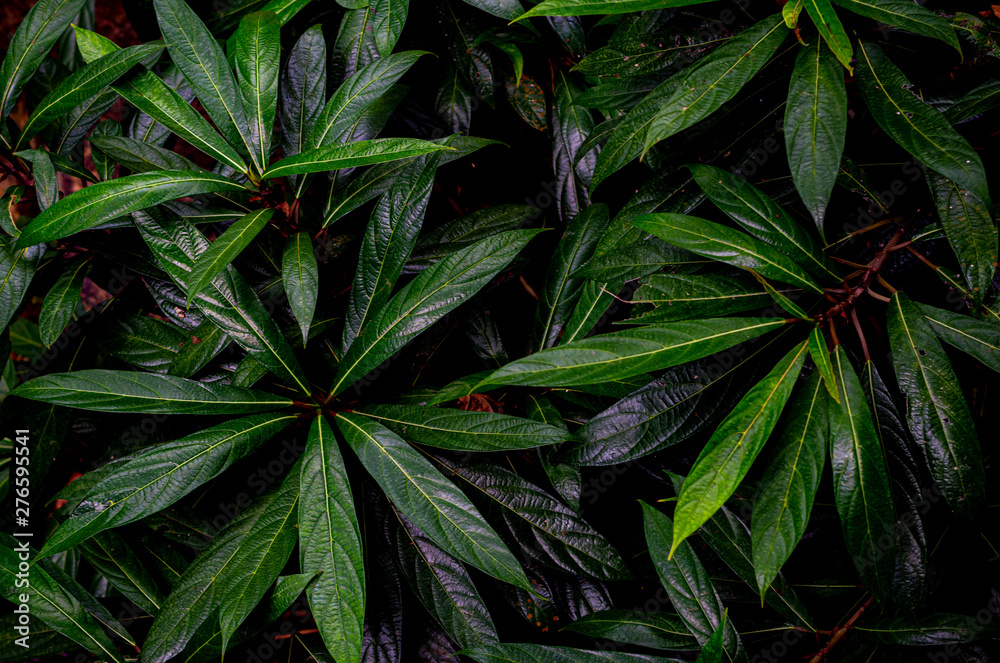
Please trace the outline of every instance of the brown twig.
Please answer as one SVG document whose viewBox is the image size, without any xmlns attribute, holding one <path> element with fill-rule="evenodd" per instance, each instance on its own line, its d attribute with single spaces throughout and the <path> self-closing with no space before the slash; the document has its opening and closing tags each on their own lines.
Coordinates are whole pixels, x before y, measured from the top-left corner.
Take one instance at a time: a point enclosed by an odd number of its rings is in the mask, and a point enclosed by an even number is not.
<svg viewBox="0 0 1000 663">
<path fill-rule="evenodd" d="M 810 659 L 810 663 L 821 663 L 826 657 L 834 646 L 847 635 L 855 622 L 863 615 L 865 611 L 874 601 L 874 597 L 870 597 L 851 617 L 845 624 L 833 631 L 831 636 L 826 645 Z"/>
</svg>

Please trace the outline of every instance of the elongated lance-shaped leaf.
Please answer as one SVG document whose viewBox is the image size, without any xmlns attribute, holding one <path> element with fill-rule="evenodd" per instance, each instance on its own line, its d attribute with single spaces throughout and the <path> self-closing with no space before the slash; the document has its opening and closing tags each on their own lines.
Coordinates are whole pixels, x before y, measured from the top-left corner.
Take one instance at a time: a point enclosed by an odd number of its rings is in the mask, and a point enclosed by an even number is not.
<svg viewBox="0 0 1000 663">
<path fill-rule="evenodd" d="M 50 123 L 75 106 L 103 90 L 133 67 L 154 55 L 162 49 L 163 45 L 149 44 L 129 47 L 117 50 L 91 63 L 85 65 L 71 74 L 39 102 L 22 129 L 15 149 L 27 144 L 36 135 Z"/>
<path fill-rule="evenodd" d="M 606 651 L 592 651 L 575 648 L 526 643 L 499 643 L 501 644 L 482 645 L 462 650 L 457 653 L 470 657 L 479 663 L 535 663 L 542 661 L 549 663 L 677 663 L 678 659 L 642 654 L 619 652 L 614 650 Z"/>
<path fill-rule="evenodd" d="M 290 399 L 255 390 L 245 389 L 212 382 L 200 382 L 172 376 L 126 371 L 99 369 L 90 369 L 65 373 L 54 373 L 34 378 L 18 386 L 11 394 L 32 400 L 95 411 L 150 413 L 225 414 L 259 412 L 285 407 L 293 403 Z"/>
<path fill-rule="evenodd" d="M 390 507 L 391 514 L 387 515 L 387 537 L 398 567 L 423 605 L 453 640 L 463 647 L 498 642 L 499 638 L 490 613 L 469 572 L 458 559 L 445 552 L 396 510 Z"/>
<path fill-rule="evenodd" d="M 4 122 L 12 111 L 24 86 L 31 78 L 50 52 L 52 47 L 84 6 L 86 0 L 40 0 L 25 14 L 9 44 L 0 71 L 0 122 Z"/>
<path fill-rule="evenodd" d="M 678 547 L 673 545 L 673 524 L 668 516 L 644 502 L 639 502 L 642 506 L 645 538 L 653 564 L 671 603 L 700 645 L 704 646 L 722 622 L 726 611 L 708 574 L 690 544 L 684 540 Z M 746 659 L 740 639 L 730 620 L 726 620 L 729 626 L 726 630 L 725 643 L 729 660 L 733 661 Z M 675 554 L 668 555 L 668 551 L 675 549 Z"/>
<path fill-rule="evenodd" d="M 51 157 L 51 153 L 41 149 L 32 149 L 18 152 L 14 155 L 32 163 L 32 175 L 39 211 L 43 211 L 53 204 L 59 197 L 60 191 L 55 169 Z"/>
<path fill-rule="evenodd" d="M 993 321 L 976 319 L 962 314 L 933 307 L 917 304 L 918 308 L 937 337 L 946 343 L 973 357 L 986 366 L 1000 373 L 1000 326 Z"/>
<path fill-rule="evenodd" d="M 925 453 L 931 474 L 951 507 L 960 513 L 972 515 L 982 508 L 985 495 L 985 478 L 982 458 L 974 421 L 947 355 L 920 311 L 906 295 L 896 292 L 889 303 L 888 331 L 894 367 L 899 385 L 906 397 L 906 417 L 911 433 Z"/>
<path fill-rule="evenodd" d="M 850 40 L 832 5 L 830 0 L 804 0 L 804 7 L 829 49 L 848 72 L 854 73 L 851 66 L 853 50 Z"/>
<path fill-rule="evenodd" d="M 460 465 L 444 458 L 437 458 L 440 464 L 468 485 L 468 489 L 482 495 L 492 509 L 499 509 L 516 535 L 528 531 L 519 540 L 535 540 L 543 554 L 536 554 L 540 559 L 573 574 L 582 574 L 602 580 L 619 580 L 629 578 L 630 574 L 619 554 L 610 543 L 578 515 L 546 492 L 512 472 L 483 463 L 464 463 Z"/>
<path fill-rule="evenodd" d="M 701 4 L 709 0 L 545 0 L 514 19 L 518 21 L 537 16 L 573 16 L 596 15 L 612 15 Z"/>
<path fill-rule="evenodd" d="M 593 175 L 598 150 L 591 150 L 586 153 L 581 152 L 582 146 L 595 127 L 594 120 L 589 110 L 574 103 L 574 99 L 581 91 L 560 71 L 550 112 L 553 137 L 553 147 L 552 156 L 558 194 L 556 200 L 558 213 L 561 218 L 568 220 L 576 216 L 586 206 L 587 194 L 585 187 L 589 186 Z"/>
<path fill-rule="evenodd" d="M 223 652 L 237 628 L 263 598 L 286 564 L 298 540 L 298 532 L 296 516 L 300 495 L 300 480 L 298 462 L 291 469 L 279 488 L 266 501 L 265 507 L 231 559 L 226 573 L 220 577 L 218 590 L 222 648 Z"/>
<path fill-rule="evenodd" d="M 658 142 L 685 129 L 708 116 L 733 97 L 770 59 L 789 33 L 780 14 L 776 14 L 748 28 L 691 67 L 676 75 L 677 85 L 675 92 L 662 105 L 649 125 L 645 139 L 644 152 Z"/>
<path fill-rule="evenodd" d="M 753 236 L 784 254 L 818 278 L 829 280 L 839 280 L 822 251 L 807 231 L 802 228 L 768 196 L 735 174 L 708 165 L 690 165 L 689 169 L 693 177 L 711 201 Z"/>
<path fill-rule="evenodd" d="M 650 304 L 655 308 L 635 315 L 629 319 L 637 324 L 656 324 L 694 318 L 721 316 L 765 307 L 770 300 L 768 292 L 751 278 L 719 274 L 700 273 L 695 275 L 683 274 L 654 274 L 633 294 L 633 301 L 637 304 Z"/>
<path fill-rule="evenodd" d="M 488 385 L 516 385 L 558 387 L 590 384 L 631 377 L 692 361 L 715 353 L 779 328 L 785 324 L 785 320 L 768 318 L 721 318 L 648 326 L 584 339 L 536 353 L 510 363 L 494 372 L 474 387 L 477 391 Z"/>
<path fill-rule="evenodd" d="M 273 215 L 274 211 L 270 209 L 260 209 L 246 214 L 236 221 L 203 252 L 196 259 L 188 278 L 187 298 L 189 305 L 193 298 L 203 290 L 205 286 L 215 278 L 232 263 L 235 258 L 247 247 L 264 227 Z"/>
<path fill-rule="evenodd" d="M 374 405 L 364 409 L 361 413 L 388 427 L 404 438 L 417 443 L 444 449 L 471 451 L 497 451 L 526 449 L 559 443 L 572 437 L 565 428 L 518 417 L 490 412 L 477 412 L 447 408 L 433 408 L 405 405 Z"/>
<path fill-rule="evenodd" d="M 824 382 L 827 391 L 836 402 L 840 402 L 839 392 L 834 371 L 824 336 L 820 328 L 816 327 L 811 332 L 808 340 L 810 356 Z"/>
<path fill-rule="evenodd" d="M 268 11 L 250 13 L 242 19 L 234 35 L 235 45 L 235 61 L 238 87 L 248 122 L 247 130 L 249 146 L 253 155 L 253 161 L 263 170 L 270 158 L 270 149 L 277 106 L 280 48 L 278 16 Z"/>
<path fill-rule="evenodd" d="M 770 586 L 805 532 L 826 459 L 826 451 L 829 429 L 827 396 L 818 371 L 803 385 L 789 407 L 789 412 L 777 441 L 775 450 L 765 467 L 762 483 L 763 490 L 755 497 L 751 527 L 753 551 L 753 563 L 757 586 L 762 595 Z"/>
<path fill-rule="evenodd" d="M 989 210 L 973 195 L 946 178 L 929 173 L 928 180 L 942 226 L 949 243 L 959 262 L 973 299 L 974 309 L 979 309 L 993 279 L 998 259 L 998 232 Z"/>
<path fill-rule="evenodd" d="M 239 173 L 247 170 L 241 157 L 215 130 L 209 122 L 198 113 L 183 96 L 153 73 L 147 71 L 115 85 L 114 90 L 137 108 L 148 118 L 145 123 L 150 126 L 157 123 L 182 138 L 197 150 L 233 168 Z M 145 135 L 133 136 L 146 141 Z"/>
<path fill-rule="evenodd" d="M 42 342 L 47 346 L 51 346 L 58 338 L 72 318 L 74 312 L 80 300 L 81 291 L 88 267 L 88 261 L 80 259 L 67 264 L 66 268 L 49 291 L 44 300 L 39 315 L 39 330 Z"/>
<path fill-rule="evenodd" d="M 876 44 L 860 39 L 856 61 L 859 87 L 867 106 L 878 123 L 894 141 L 927 166 L 948 178 L 986 204 L 988 209 L 993 209 L 984 167 L 978 153 L 951 125 L 941 112 L 923 102 L 912 90 L 913 86 Z"/>
<path fill-rule="evenodd" d="M 113 531 L 103 531 L 80 544 L 79 548 L 86 560 L 106 578 L 119 591 L 143 610 L 154 616 L 158 613 L 164 598 L 150 572 L 126 540 Z"/>
<path fill-rule="evenodd" d="M 333 144 L 309 150 L 293 156 L 284 158 L 266 169 L 262 176 L 263 180 L 291 175 L 331 171 L 410 158 L 431 152 L 449 149 L 445 146 L 430 142 L 411 138 L 382 138 L 341 144 Z"/>
<path fill-rule="evenodd" d="M 90 139 L 92 153 L 99 154 L 110 160 L 110 167 L 118 163 L 136 173 L 164 170 L 182 170 L 197 171 L 201 169 L 197 164 L 171 150 L 127 137 L 108 135 L 92 135 Z M 102 177 L 102 181 L 112 179 L 111 177 Z"/>
<path fill-rule="evenodd" d="M 849 553 L 867 588 L 880 602 L 887 601 L 891 587 L 895 549 L 894 510 L 884 456 L 862 386 L 842 347 L 836 346 L 832 358 L 841 392 L 841 403 L 830 403 L 829 411 L 830 431 L 830 455 L 833 472 L 834 498 Z"/>
<path fill-rule="evenodd" d="M 451 255 L 425 270 L 399 291 L 370 321 L 361 335 L 357 337 L 340 363 L 331 393 L 337 394 L 365 375 L 431 325 L 477 292 L 511 261 L 539 230 L 521 230 L 506 232 L 480 241 Z"/>
<path fill-rule="evenodd" d="M 77 191 L 58 201 L 31 221 L 17 240 L 20 247 L 63 238 L 132 212 L 142 210 L 173 199 L 210 192 L 243 191 L 243 186 L 223 177 L 207 172 L 166 170 L 123 177 L 96 184 Z"/>
<path fill-rule="evenodd" d="M 313 126 L 323 107 L 326 96 L 326 74 L 327 51 L 321 25 L 317 24 L 304 31 L 290 53 L 280 80 L 278 116 L 281 128 L 282 142 L 282 153 L 286 156 L 291 156 L 308 149 L 307 140 Z"/>
<path fill-rule="evenodd" d="M 340 412 L 336 420 L 342 433 L 365 467 L 400 512 L 446 552 L 496 578 L 530 591 L 530 585 L 516 559 L 470 501 L 427 460 L 389 429 L 363 416 Z"/>
<path fill-rule="evenodd" d="M 556 344 L 572 312 L 587 279 L 572 275 L 591 258 L 610 221 L 607 205 L 594 205 L 586 208 L 569 223 L 565 233 L 557 245 L 545 279 L 535 316 L 535 327 L 536 347 L 541 350 Z"/>
<path fill-rule="evenodd" d="M 294 421 L 294 415 L 262 414 L 238 419 L 206 429 L 183 438 L 141 451 L 121 460 L 89 491 L 68 519 L 53 533 L 41 551 L 46 556 L 66 550 L 96 533 L 135 521 L 166 508 L 204 483 L 218 475 L 233 463 L 250 453 Z"/>
<path fill-rule="evenodd" d="M 250 135 L 250 125 L 232 72 L 217 41 L 194 11 L 182 0 L 154 0 L 156 16 L 172 60 L 184 74 L 191 88 L 227 141 L 232 146 L 245 158 L 251 159 L 257 171 L 262 173 L 267 163 L 259 161 L 259 154 L 254 150 Z"/>
<path fill-rule="evenodd" d="M 605 609 L 585 615 L 562 628 L 597 639 L 604 639 L 632 645 L 664 650 L 697 650 L 700 646 L 681 618 L 676 614 L 664 611 L 654 612 Z"/>
<path fill-rule="evenodd" d="M 16 248 L 14 238 L 0 237 L 0 323 L 5 329 L 19 308 L 33 278 L 39 261 L 46 248 L 44 244 L 30 245 L 23 249 Z"/>
<path fill-rule="evenodd" d="M 342 339 L 342 348 L 346 352 L 365 324 L 390 298 L 393 287 L 413 249 L 422 226 L 439 160 L 436 154 L 432 153 L 416 159 L 403 168 L 373 210 L 363 237 L 356 271 L 352 284 Z"/>
<path fill-rule="evenodd" d="M 677 546 L 698 529 L 733 494 L 766 442 L 777 423 L 794 386 L 805 360 L 807 345 L 803 342 L 791 350 L 764 379 L 755 385 L 718 427 L 696 460 L 679 494 L 675 511 L 672 555 Z"/>
<path fill-rule="evenodd" d="M 30 572 L 30 583 L 26 586 L 18 586 L 18 574 L 24 574 L 19 568 L 19 547 L 5 541 L 0 550 L 0 588 L 4 597 L 13 602 L 20 604 L 20 595 L 27 594 L 29 598 L 30 614 L 50 627 L 98 656 L 120 663 L 125 662 L 117 648 L 106 633 L 102 624 L 81 605 L 81 601 L 38 565 L 32 565 Z"/>
<path fill-rule="evenodd" d="M 653 234 L 665 241 L 694 253 L 739 267 L 752 270 L 767 278 L 799 287 L 819 295 L 823 291 L 802 268 L 783 254 L 763 243 L 739 231 L 700 218 L 679 214 L 667 213 L 643 215 L 634 222 L 636 226 Z"/>
<path fill-rule="evenodd" d="M 847 97 L 843 72 L 832 53 L 818 40 L 814 44 L 801 50 L 796 59 L 788 91 L 788 100 L 784 117 L 784 134 L 788 161 L 794 184 L 803 202 L 813 218 L 821 237 L 825 237 L 824 226 L 825 213 L 839 169 L 846 138 L 847 118 Z"/>
<path fill-rule="evenodd" d="M 302 332 L 303 348 L 307 343 L 309 331 L 314 316 L 319 290 L 319 277 L 318 266 L 311 238 L 307 232 L 300 232 L 290 236 L 283 250 L 281 267 L 283 284 L 294 316 Z"/>
<path fill-rule="evenodd" d="M 333 429 L 321 415 L 311 425 L 302 462 L 299 509 L 299 534 L 300 566 L 308 573 L 321 573 L 307 588 L 307 596 L 323 641 L 332 654 L 344 660 L 358 660 L 362 644 L 362 627 L 365 611 L 365 566 L 359 526 L 349 480 Z"/>
<path fill-rule="evenodd" d="M 210 283 L 205 292 L 195 296 L 195 303 L 201 311 L 254 357 L 261 364 L 276 375 L 295 384 L 305 393 L 309 393 L 301 368 L 284 336 L 253 290 L 231 265 Z M 179 216 L 157 212 L 134 214 L 133 219 L 144 239 L 156 256 L 158 262 L 182 290 L 186 289 L 196 257 L 209 248 L 208 240 L 191 224 Z"/>
<path fill-rule="evenodd" d="M 854 13 L 877 21 L 884 24 L 894 26 L 913 33 L 941 40 L 952 46 L 961 54 L 961 47 L 954 29 L 947 19 L 937 14 L 933 10 L 908 0 L 832 0 L 838 5 Z"/>
<path fill-rule="evenodd" d="M 285 499 L 283 486 L 258 499 L 226 526 L 194 560 L 174 583 L 161 611 L 154 620 L 141 653 L 140 663 L 163 663 L 180 654 L 208 620 L 218 613 L 218 607 L 222 597 L 222 584 L 230 574 L 239 573 L 234 563 L 243 545 L 254 545 L 252 532 L 264 513 L 269 511 L 272 503 Z M 216 632 L 213 624 L 210 636 Z"/>
</svg>

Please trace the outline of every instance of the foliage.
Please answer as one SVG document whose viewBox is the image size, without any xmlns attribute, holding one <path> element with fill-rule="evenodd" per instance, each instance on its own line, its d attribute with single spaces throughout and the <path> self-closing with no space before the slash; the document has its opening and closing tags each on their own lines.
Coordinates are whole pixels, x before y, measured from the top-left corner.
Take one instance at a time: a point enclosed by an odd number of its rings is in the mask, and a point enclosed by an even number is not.
<svg viewBox="0 0 1000 663">
<path fill-rule="evenodd" d="M 94 1 L 40 0 L 21 19 L 0 65 L 0 323 L 4 326 L 0 408 L 5 434 L 0 484 L 9 529 L 0 552 L 4 598 L 31 606 L 29 648 L 18 644 L 17 614 L 3 617 L 0 660 L 55 660 L 84 651 L 102 661 L 307 660 L 355 663 L 426 661 L 822 661 L 994 660 L 1000 586 L 991 482 L 1000 350 L 998 239 L 989 173 L 996 160 L 1000 11 L 895 0 L 693 0 L 495 0 L 218 1 L 207 7 L 170 0 L 128 6 L 132 32 L 97 34 Z M 28 588 L 17 581 L 24 557 L 31 558 Z"/>
</svg>

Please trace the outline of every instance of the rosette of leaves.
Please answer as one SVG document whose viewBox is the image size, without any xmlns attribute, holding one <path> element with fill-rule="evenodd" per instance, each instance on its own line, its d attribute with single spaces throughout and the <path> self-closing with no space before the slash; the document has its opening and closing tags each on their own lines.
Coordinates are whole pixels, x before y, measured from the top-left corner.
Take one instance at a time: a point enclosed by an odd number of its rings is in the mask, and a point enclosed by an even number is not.
<svg viewBox="0 0 1000 663">
<path fill-rule="evenodd" d="M 401 1 L 228 3 L 211 17 L 181 0 L 154 0 L 151 15 L 162 38 L 124 47 L 94 31 L 95 17 L 82 0 L 41 0 L 22 18 L 0 66 L 0 166 L 7 181 L 0 213 L 5 364 L 0 389 L 5 424 L 31 432 L 25 453 L 10 436 L 0 491 L 31 509 L 31 647 L 18 646 L 11 618 L 0 641 L 2 660 L 38 659 L 86 649 L 100 660 L 193 661 L 244 655 L 264 660 L 754 661 L 791 650 L 813 660 L 899 660 L 954 651 L 988 661 L 995 627 L 979 616 L 995 594 L 988 458 L 1000 319 L 995 275 L 997 246 L 982 119 L 997 117 L 989 19 L 892 0 L 803 0 L 784 4 L 671 0 L 545 0 L 527 9 L 515 0 L 440 0 L 426 13 Z M 473 165 L 509 179 L 512 194 L 487 202 L 460 198 Z M 19 603 L 17 543 L 8 536 L 1 556 L 6 598 Z M 989 578 L 960 597 L 933 582 L 939 575 L 958 583 L 976 574 Z M 931 53 L 927 72 L 909 66 L 904 54 L 919 47 Z M 540 159 L 547 182 L 515 188 Z M 963 85 L 941 85 L 952 68 Z"/>
</svg>

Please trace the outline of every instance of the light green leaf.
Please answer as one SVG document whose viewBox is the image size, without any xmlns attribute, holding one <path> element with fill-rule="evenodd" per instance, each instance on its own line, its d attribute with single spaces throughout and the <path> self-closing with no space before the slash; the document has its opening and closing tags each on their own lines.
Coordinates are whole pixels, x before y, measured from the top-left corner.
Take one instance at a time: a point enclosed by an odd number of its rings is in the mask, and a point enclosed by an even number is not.
<svg viewBox="0 0 1000 663">
<path fill-rule="evenodd" d="M 672 554 L 683 541 L 705 523 L 731 496 L 747 473 L 775 427 L 801 371 L 806 355 L 806 343 L 803 342 L 791 350 L 772 370 L 765 378 L 752 387 L 739 403 L 718 427 L 694 463 L 678 496 L 675 514 Z"/>
<path fill-rule="evenodd" d="M 840 402 L 839 392 L 826 341 L 820 328 L 816 326 L 810 334 L 808 341 L 810 356 L 823 380 L 825 386 L 830 396 L 838 403 Z"/>
<path fill-rule="evenodd" d="M 839 62 L 852 74 L 851 60 L 853 55 L 853 49 L 849 38 L 832 5 L 830 0 L 804 0 L 805 9 L 822 37 Z"/>
<path fill-rule="evenodd" d="M 464 495 L 421 455 L 388 429 L 363 416 L 340 412 L 336 420 L 342 433 L 365 467 L 397 508 L 435 543 L 448 553 L 498 579 L 530 591 L 530 585 L 517 561 L 498 536 Z"/>
<path fill-rule="evenodd" d="M 201 254 L 196 259 L 188 276 L 187 298 L 188 302 L 202 291 L 204 287 L 230 265 L 235 258 L 247 247 L 264 227 L 273 215 L 274 211 L 270 209 L 261 209 L 248 213 L 237 220 Z"/>
<path fill-rule="evenodd" d="M 311 425 L 302 462 L 299 510 L 300 565 L 305 572 L 322 574 L 306 590 L 323 642 L 333 654 L 346 660 L 358 660 L 362 645 L 362 628 L 365 611 L 365 566 L 359 525 L 351 490 L 351 484 L 333 430 L 321 415 Z"/>
</svg>

